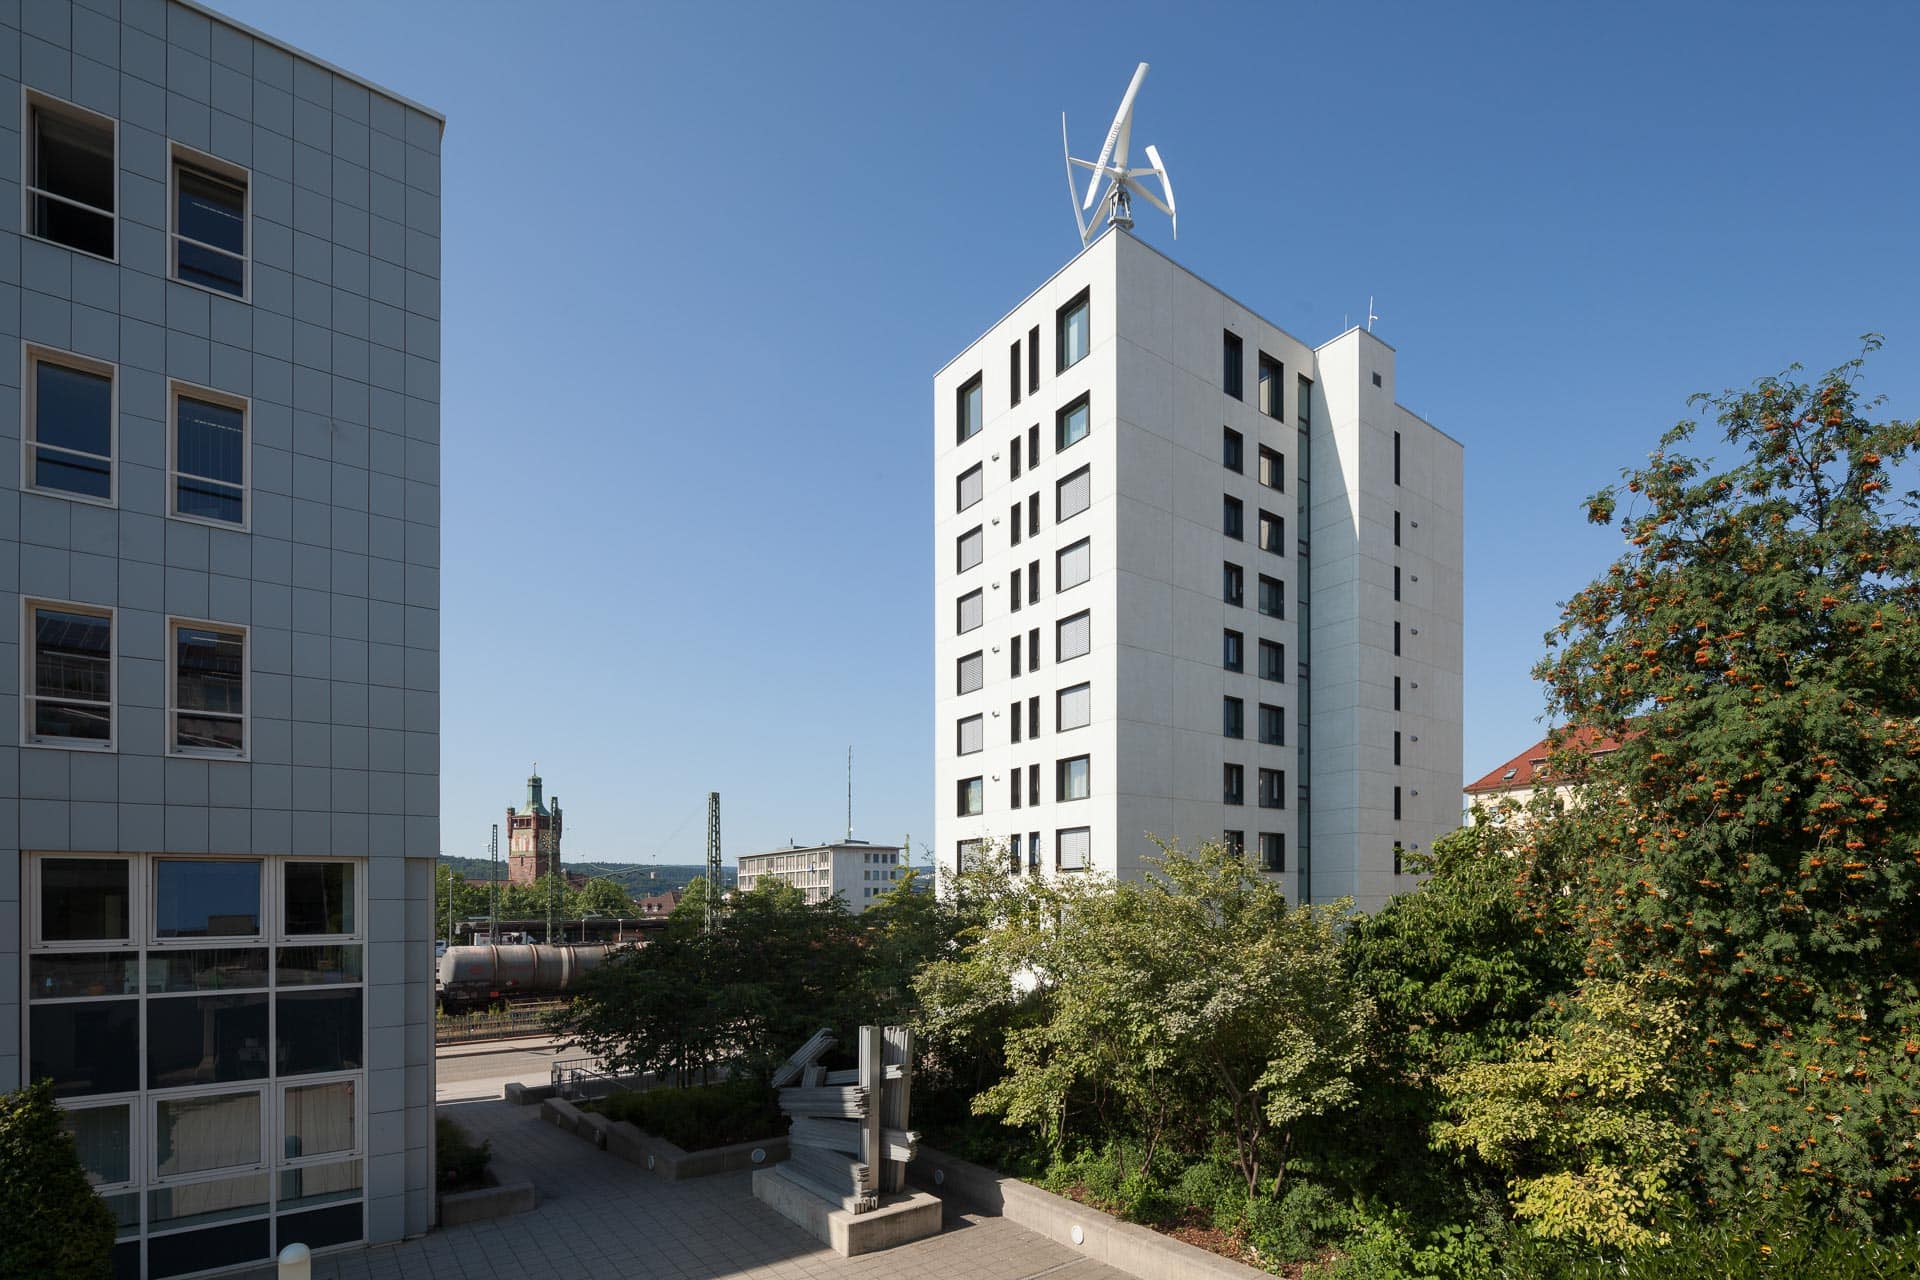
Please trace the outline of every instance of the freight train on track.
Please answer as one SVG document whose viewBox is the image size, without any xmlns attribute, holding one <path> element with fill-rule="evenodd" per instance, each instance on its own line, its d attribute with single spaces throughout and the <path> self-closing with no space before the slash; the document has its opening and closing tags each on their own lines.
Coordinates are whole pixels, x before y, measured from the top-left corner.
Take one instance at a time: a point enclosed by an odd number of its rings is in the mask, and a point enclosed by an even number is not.
<svg viewBox="0 0 1920 1280">
<path fill-rule="evenodd" d="M 449 947 L 438 959 L 438 991 L 441 1008 L 448 1013 L 459 1013 L 530 998 L 551 999 L 569 995 L 584 975 L 599 967 L 617 946 L 600 944 L 568 945 L 470 945 Z"/>
</svg>

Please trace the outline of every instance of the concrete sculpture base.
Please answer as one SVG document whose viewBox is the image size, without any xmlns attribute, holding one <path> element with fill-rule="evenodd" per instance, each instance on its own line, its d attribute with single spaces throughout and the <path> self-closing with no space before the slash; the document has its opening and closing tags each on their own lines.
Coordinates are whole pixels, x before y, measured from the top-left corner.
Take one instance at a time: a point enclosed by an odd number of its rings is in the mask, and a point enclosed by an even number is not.
<svg viewBox="0 0 1920 1280">
<path fill-rule="evenodd" d="M 938 1234 L 942 1224 L 942 1202 L 938 1197 L 922 1192 L 904 1192 L 884 1197 L 878 1209 L 855 1215 L 783 1175 L 782 1166 L 754 1169 L 752 1179 L 754 1196 L 843 1256 L 849 1257 L 889 1248 Z"/>
</svg>

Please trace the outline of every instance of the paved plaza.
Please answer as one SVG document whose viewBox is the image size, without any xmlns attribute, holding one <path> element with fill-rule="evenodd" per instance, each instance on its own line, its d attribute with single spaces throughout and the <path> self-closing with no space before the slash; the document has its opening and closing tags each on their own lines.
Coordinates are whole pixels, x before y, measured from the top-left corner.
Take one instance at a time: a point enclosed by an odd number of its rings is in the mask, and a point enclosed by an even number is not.
<svg viewBox="0 0 1920 1280">
<path fill-rule="evenodd" d="M 698 1280 L 751 1276 L 752 1280 L 875 1280 L 895 1277 L 936 1280 L 1022 1280 L 1043 1275 L 1060 1280 L 1127 1280 L 1124 1274 L 996 1217 L 950 1212 L 941 1235 L 878 1253 L 846 1260 L 754 1199 L 747 1172 L 669 1183 L 540 1121 L 538 1108 L 478 1100 L 443 1104 L 441 1109 L 530 1175 L 541 1193 L 536 1211 L 492 1222 L 435 1231 L 424 1238 L 314 1261 L 313 1280 L 528 1280 L 633 1277 Z"/>
</svg>

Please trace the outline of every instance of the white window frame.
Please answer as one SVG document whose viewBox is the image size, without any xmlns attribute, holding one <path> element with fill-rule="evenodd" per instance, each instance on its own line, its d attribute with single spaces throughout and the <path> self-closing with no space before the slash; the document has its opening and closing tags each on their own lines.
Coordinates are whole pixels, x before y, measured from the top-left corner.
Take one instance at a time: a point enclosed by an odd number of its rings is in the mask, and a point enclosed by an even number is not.
<svg viewBox="0 0 1920 1280">
<path fill-rule="evenodd" d="M 273 934 L 279 946 L 330 946 L 365 942 L 365 913 L 367 906 L 367 860 L 343 856 L 282 855 L 271 860 L 277 864 L 278 873 L 275 877 L 275 916 L 273 920 Z M 294 864 L 335 864 L 346 864 L 353 869 L 353 921 L 357 928 L 340 934 L 295 934 L 290 931 L 285 916 L 288 895 L 285 884 L 286 871 Z M 366 980 L 363 953 L 362 985 Z"/>
<path fill-rule="evenodd" d="M 128 1114 L 128 1180 L 109 1183 L 88 1184 L 103 1198 L 132 1194 L 144 1196 L 145 1186 L 142 1179 L 148 1157 L 143 1140 L 146 1132 L 141 1095 L 136 1093 L 89 1095 L 60 1102 L 61 1109 L 68 1113 L 124 1107 Z M 139 1222 L 130 1228 L 123 1228 L 115 1222 L 115 1242 L 122 1239 L 122 1232 L 127 1231 L 126 1239 L 137 1239 L 141 1229 Z M 144 1222 L 144 1204 L 141 1217 Z"/>
<path fill-rule="evenodd" d="M 251 401 L 248 397 L 171 378 L 167 390 L 166 445 L 167 469 L 166 515 L 169 519 L 243 533 L 250 532 L 252 507 L 251 498 Z M 238 410 L 242 416 L 241 438 L 242 472 L 240 484 L 241 519 L 238 523 L 183 513 L 178 510 L 179 483 L 182 476 L 179 461 L 179 402 L 184 398 Z M 203 476 L 191 477 L 216 484 L 228 483 Z"/>
<path fill-rule="evenodd" d="M 273 1117 L 276 1140 L 273 1146 L 275 1172 L 341 1163 L 362 1158 L 366 1155 L 367 1071 L 344 1071 L 274 1078 L 274 1104 Z M 286 1095 L 290 1090 L 339 1083 L 354 1084 L 353 1145 L 351 1149 L 291 1157 L 285 1155 L 285 1140 L 287 1135 Z M 365 1170 L 363 1165 L 361 1194 L 365 1191 Z"/>
<path fill-rule="evenodd" d="M 119 380 L 117 364 L 38 343 L 23 343 L 21 379 L 21 489 L 50 497 L 111 508 L 118 506 L 119 448 Z M 35 457 L 38 446 L 36 367 L 44 362 L 109 379 L 109 454 L 105 458 L 109 475 L 109 494 L 105 498 L 54 488 L 44 488 L 35 483 Z M 77 456 L 98 459 L 97 455 L 50 445 L 46 447 Z"/>
<path fill-rule="evenodd" d="M 170 144 L 167 201 L 166 273 L 169 280 L 228 300 L 250 305 L 252 256 L 251 217 L 252 182 L 250 169 L 175 142 Z M 242 209 L 243 247 L 241 258 L 242 292 L 237 295 L 183 278 L 178 271 L 178 246 L 183 242 L 225 256 L 231 256 L 230 251 L 185 236 L 178 228 L 179 174 L 182 165 L 203 170 L 212 177 L 240 185 L 243 189 Z"/>
<path fill-rule="evenodd" d="M 266 946 L 271 948 L 276 935 L 275 922 L 279 906 L 271 867 L 277 859 L 262 854 L 228 855 L 177 853 L 152 856 L 145 860 L 147 870 L 146 901 L 148 909 L 141 921 L 142 945 L 149 950 L 204 950 Z M 158 904 L 158 876 L 162 863 L 203 862 L 250 863 L 260 865 L 260 928 L 255 934 L 208 937 L 164 938 L 159 936 L 155 914 Z M 184 993 L 157 993 L 157 999 Z M 271 979 L 273 958 L 270 954 L 268 970 Z M 257 988 L 232 988 L 236 991 L 251 991 Z M 304 939 L 292 945 L 304 945 Z"/>
<path fill-rule="evenodd" d="M 21 597 L 21 663 L 19 679 L 20 741 L 24 747 L 116 753 L 118 745 L 118 697 L 119 687 L 117 610 L 112 607 L 31 597 Z M 109 624 L 109 737 L 104 741 L 53 738 L 41 739 L 33 735 L 33 705 L 41 699 L 35 680 L 36 632 L 33 623 L 35 609 L 42 608 L 106 617 Z"/>
<path fill-rule="evenodd" d="M 140 859 L 133 855 L 105 852 L 55 852 L 38 853 L 26 858 L 29 868 L 26 889 L 30 896 L 25 912 L 30 949 L 36 952 L 55 953 L 98 952 L 120 950 L 137 950 L 141 944 L 145 884 L 139 868 Z M 128 933 L 120 938 L 47 941 L 44 936 L 42 910 L 44 892 L 43 867 L 48 859 L 107 861 L 122 863 L 128 867 Z M 23 1009 L 30 995 L 30 964 L 23 962 L 21 970 L 23 989 L 21 993 Z M 121 998 L 138 998 L 138 993 L 130 993 Z"/>
<path fill-rule="evenodd" d="M 249 761 L 252 742 L 250 720 L 252 686 L 250 629 L 248 625 L 169 615 L 166 622 L 167 668 L 167 686 L 166 755 L 200 759 Z M 240 715 L 242 746 L 238 752 L 205 748 L 182 747 L 177 744 L 177 719 L 181 712 L 178 703 L 178 632 L 181 627 L 199 628 L 238 634 L 242 642 L 242 710 Z"/>
<path fill-rule="evenodd" d="M 102 261 L 118 263 L 120 181 L 119 152 L 119 120 L 69 101 L 23 85 L 21 108 L 21 219 L 19 224 L 21 236 Z M 76 118 L 88 124 L 105 127 L 112 137 L 114 181 L 116 208 L 112 210 L 99 209 L 35 187 L 31 183 L 37 136 L 32 123 L 35 109 Z M 33 234 L 33 199 L 42 196 L 76 208 L 111 217 L 113 230 L 113 254 L 106 257 Z"/>
<path fill-rule="evenodd" d="M 219 1084 L 150 1091 L 146 1096 L 147 1147 L 144 1166 L 147 1189 L 174 1188 L 209 1181 L 220 1181 L 252 1173 L 267 1172 L 272 1163 L 272 1117 L 268 1109 L 269 1078 L 261 1078 L 250 1081 L 232 1081 Z M 258 1145 L 253 1161 L 164 1175 L 158 1171 L 157 1163 L 160 1149 L 158 1111 L 162 1104 L 250 1094 L 259 1099 Z M 193 996 L 176 995 L 155 997 L 159 999 L 189 999 Z M 270 1213 L 272 1188 L 269 1184 L 269 1202 L 261 1214 Z M 262 989 L 245 988 L 244 993 L 253 994 Z M 271 1004 L 271 990 L 264 987 Z"/>
</svg>

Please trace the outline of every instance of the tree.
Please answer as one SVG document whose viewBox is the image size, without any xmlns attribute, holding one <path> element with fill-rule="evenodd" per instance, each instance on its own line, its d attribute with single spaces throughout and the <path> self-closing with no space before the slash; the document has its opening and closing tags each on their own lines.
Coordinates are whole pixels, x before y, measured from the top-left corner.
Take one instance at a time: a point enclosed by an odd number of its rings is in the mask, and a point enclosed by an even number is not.
<svg viewBox="0 0 1920 1280">
<path fill-rule="evenodd" d="M 1565 816 L 1560 854 L 1535 859 L 1527 888 L 1540 920 L 1566 909 L 1589 971 L 1608 978 L 1645 974 L 1688 1005 L 1693 1032 L 1685 1059 L 1702 1188 L 1717 1202 L 1751 1189 L 1771 1198 L 1787 1183 L 1804 1183 L 1834 1214 L 1886 1223 L 1915 1216 L 1912 1110 L 1920 1092 L 1920 536 L 1912 522 L 1916 498 L 1892 491 L 1920 436 L 1914 422 L 1870 422 L 1856 386 L 1863 362 L 1856 359 L 1809 385 L 1788 374 L 1701 401 L 1718 416 L 1731 462 L 1723 468 L 1686 452 L 1697 425 L 1686 421 L 1667 433 L 1647 463 L 1588 501 L 1589 519 L 1619 522 L 1628 547 L 1604 574 L 1570 598 L 1537 671 L 1558 720 L 1627 738 L 1597 764 L 1572 755 L 1557 764 L 1582 789 Z"/>
<path fill-rule="evenodd" d="M 592 878 L 576 892 L 569 906 L 581 916 L 594 914 L 617 918 L 629 918 L 637 913 L 632 900 L 621 886 L 608 878 Z"/>
<path fill-rule="evenodd" d="M 111 1211 L 88 1183 L 70 1134 L 63 1129 L 51 1082 L 43 1079 L 19 1091 L 0 1096 L 0 1275 L 65 1280 L 100 1280 L 111 1275 L 115 1224 Z"/>
<path fill-rule="evenodd" d="M 453 938 L 448 933 L 449 889 L 451 885 L 453 919 L 458 922 L 486 916 L 488 911 L 488 890 L 484 884 L 472 884 L 445 862 L 437 862 L 435 870 L 435 893 L 433 912 L 437 930 L 451 942 Z"/>
</svg>

